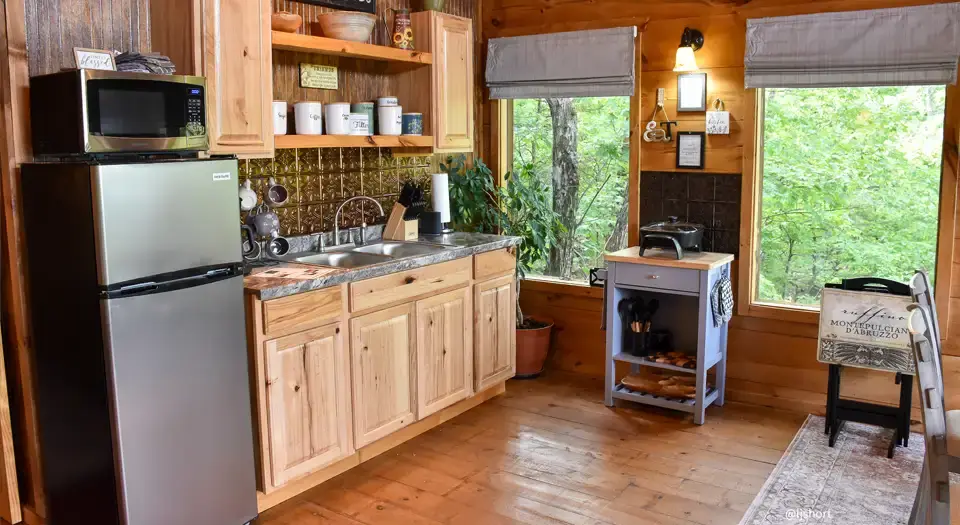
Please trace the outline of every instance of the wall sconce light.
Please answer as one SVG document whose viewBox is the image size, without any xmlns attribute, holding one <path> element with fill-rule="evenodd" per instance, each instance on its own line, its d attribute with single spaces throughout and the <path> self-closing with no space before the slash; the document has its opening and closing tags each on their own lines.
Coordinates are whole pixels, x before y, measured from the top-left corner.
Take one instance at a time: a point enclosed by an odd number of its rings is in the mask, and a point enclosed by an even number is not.
<svg viewBox="0 0 960 525">
<path fill-rule="evenodd" d="M 699 71 L 696 61 L 694 52 L 700 49 L 704 43 L 704 35 L 698 30 L 689 28 L 685 28 L 682 35 L 680 45 L 677 52 L 674 72 L 684 72 Z"/>
</svg>

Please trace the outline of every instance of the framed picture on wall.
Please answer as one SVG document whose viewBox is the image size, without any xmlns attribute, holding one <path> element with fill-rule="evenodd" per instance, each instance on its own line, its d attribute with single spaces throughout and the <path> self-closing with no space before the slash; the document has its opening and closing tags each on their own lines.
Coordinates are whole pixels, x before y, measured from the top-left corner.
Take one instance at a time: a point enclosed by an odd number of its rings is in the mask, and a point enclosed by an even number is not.
<svg viewBox="0 0 960 525">
<path fill-rule="evenodd" d="M 690 73 L 678 75 L 678 99 L 677 112 L 702 112 L 706 111 L 707 76 L 706 73 Z"/>
<path fill-rule="evenodd" d="M 343 10 L 366 12 L 376 14 L 376 0 L 296 0 L 302 3 L 327 7 Z"/>
<path fill-rule="evenodd" d="M 706 136 L 704 132 L 697 132 L 681 131 L 676 134 L 677 145 L 676 164 L 676 168 L 697 169 L 704 169 L 705 153 L 705 138 Z"/>
</svg>

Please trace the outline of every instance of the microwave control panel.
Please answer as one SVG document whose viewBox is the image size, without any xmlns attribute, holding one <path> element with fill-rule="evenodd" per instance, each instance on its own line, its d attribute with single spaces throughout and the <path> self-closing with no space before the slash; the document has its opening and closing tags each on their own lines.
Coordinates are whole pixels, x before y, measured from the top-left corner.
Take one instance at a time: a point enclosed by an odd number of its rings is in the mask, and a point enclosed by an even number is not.
<svg viewBox="0 0 960 525">
<path fill-rule="evenodd" d="M 186 104 L 187 110 L 187 130 L 193 132 L 190 134 L 201 134 L 205 127 L 205 122 L 204 91 L 202 87 L 192 86 L 187 88 Z"/>
</svg>

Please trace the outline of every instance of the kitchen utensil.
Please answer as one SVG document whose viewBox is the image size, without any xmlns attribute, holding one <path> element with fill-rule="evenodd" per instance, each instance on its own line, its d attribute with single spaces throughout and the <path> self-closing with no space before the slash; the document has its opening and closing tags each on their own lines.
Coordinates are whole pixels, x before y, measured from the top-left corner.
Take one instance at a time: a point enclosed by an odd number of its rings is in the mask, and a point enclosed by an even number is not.
<svg viewBox="0 0 960 525">
<path fill-rule="evenodd" d="M 402 106 L 377 106 L 378 116 L 379 134 L 389 136 L 398 136 L 402 134 Z"/>
<path fill-rule="evenodd" d="M 376 120 L 375 118 L 376 110 L 374 102 L 362 102 L 360 103 L 355 103 L 351 104 L 351 113 L 359 113 L 366 114 L 368 123 L 367 128 L 367 135 L 373 135 L 374 133 Z"/>
<path fill-rule="evenodd" d="M 377 107 L 384 106 L 399 106 L 398 97 L 388 96 L 383 97 L 379 97 L 377 100 Z"/>
<path fill-rule="evenodd" d="M 277 214 L 269 209 L 265 204 L 261 204 L 257 209 L 257 213 L 248 217 L 255 232 L 258 236 L 266 238 L 271 236 L 275 232 L 279 230 L 279 218 Z"/>
<path fill-rule="evenodd" d="M 274 135 L 287 135 L 287 103 L 284 101 L 273 101 L 273 123 Z"/>
<path fill-rule="evenodd" d="M 257 207 L 258 200 L 258 196 L 251 186 L 251 182 L 248 178 L 241 186 L 238 193 L 240 202 L 240 207 L 241 211 L 250 211 Z"/>
<path fill-rule="evenodd" d="M 338 102 L 336 103 L 327 103 L 324 109 L 324 114 L 326 122 L 326 126 L 327 134 L 332 135 L 350 135 L 349 123 L 350 103 Z"/>
<path fill-rule="evenodd" d="M 415 194 L 415 188 L 412 184 L 405 182 L 402 187 L 398 198 L 397 202 L 405 207 L 408 207 L 412 205 L 414 200 Z"/>
<path fill-rule="evenodd" d="M 704 225 L 681 221 L 675 216 L 670 216 L 667 221 L 656 222 L 645 225 L 640 228 L 641 238 L 639 254 L 643 256 L 645 250 L 652 247 L 671 248 L 675 250 L 677 259 L 683 259 L 684 250 L 701 251 Z"/>
<path fill-rule="evenodd" d="M 293 13 L 283 11 L 273 13 L 271 17 L 271 26 L 272 30 L 281 32 L 294 33 L 299 29 L 302 24 L 303 20 L 300 15 Z"/>
<path fill-rule="evenodd" d="M 299 102 L 294 105 L 295 122 L 296 132 L 299 135 L 321 135 L 323 132 L 322 125 L 323 105 L 319 102 Z"/>
<path fill-rule="evenodd" d="M 243 225 L 241 228 L 241 232 L 243 236 L 242 247 L 242 255 L 246 261 L 258 258 L 260 254 L 260 245 L 256 241 L 254 229 L 248 225 Z"/>
<path fill-rule="evenodd" d="M 288 190 L 282 185 L 277 183 L 275 179 L 272 177 L 268 179 L 268 185 L 264 193 L 264 201 L 271 207 L 277 207 L 281 206 L 287 202 L 289 197 Z"/>
<path fill-rule="evenodd" d="M 407 50 L 414 50 L 414 36 L 411 22 L 409 9 L 405 8 L 387 8 L 385 12 L 394 11 L 394 27 L 391 45 L 396 48 Z"/>
<path fill-rule="evenodd" d="M 368 41 L 378 18 L 374 14 L 346 11 L 333 11 L 318 15 L 318 22 L 325 37 L 357 42 L 364 42 Z"/>
<path fill-rule="evenodd" d="M 419 231 L 421 234 L 432 235 L 439 235 L 442 231 L 441 213 L 437 211 L 422 211 L 419 216 Z"/>
<path fill-rule="evenodd" d="M 422 113 L 402 113 L 402 135 L 419 136 L 423 135 L 423 118 Z"/>
<path fill-rule="evenodd" d="M 368 115 L 365 113 L 350 113 L 348 117 L 348 127 L 350 131 L 350 135 L 366 136 L 369 135 L 369 126 Z"/>
<path fill-rule="evenodd" d="M 290 243 L 285 237 L 280 236 L 278 231 L 272 231 L 271 237 L 266 246 L 268 254 L 273 257 L 279 257 L 288 253 L 290 248 Z"/>
</svg>

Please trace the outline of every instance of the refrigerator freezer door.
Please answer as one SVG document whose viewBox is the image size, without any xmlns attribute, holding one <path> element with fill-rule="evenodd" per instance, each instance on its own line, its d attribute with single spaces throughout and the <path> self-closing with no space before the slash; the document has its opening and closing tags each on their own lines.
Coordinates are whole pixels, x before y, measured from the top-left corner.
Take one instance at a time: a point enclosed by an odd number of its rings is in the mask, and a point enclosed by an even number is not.
<svg viewBox="0 0 960 525">
<path fill-rule="evenodd" d="M 242 525 L 257 515 L 253 438 L 241 276 L 209 284 L 162 293 L 102 301 L 107 361 L 114 425 L 121 513 L 124 525 Z"/>
<path fill-rule="evenodd" d="M 210 161 L 186 161 L 92 166 L 91 170 L 99 268 L 99 284 L 103 286 L 149 276 L 198 267 L 242 261 L 241 254 L 237 165 L 236 159 Z"/>
</svg>

